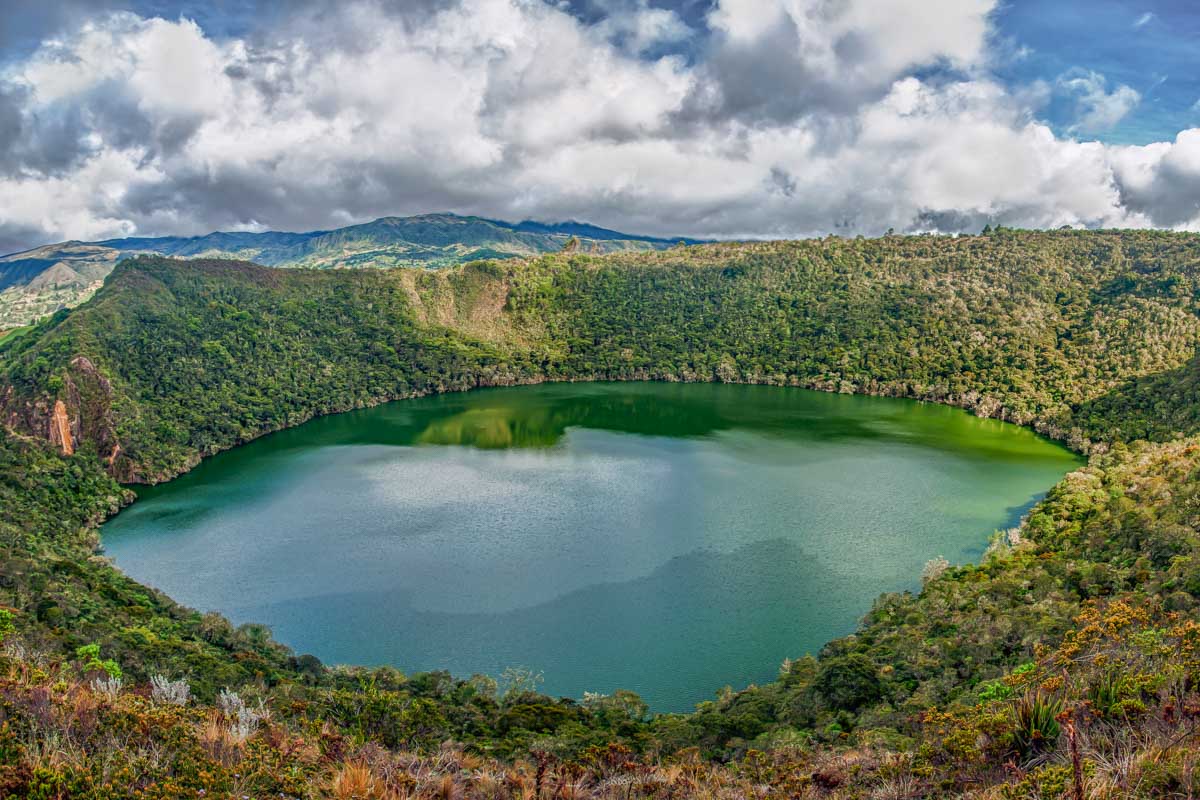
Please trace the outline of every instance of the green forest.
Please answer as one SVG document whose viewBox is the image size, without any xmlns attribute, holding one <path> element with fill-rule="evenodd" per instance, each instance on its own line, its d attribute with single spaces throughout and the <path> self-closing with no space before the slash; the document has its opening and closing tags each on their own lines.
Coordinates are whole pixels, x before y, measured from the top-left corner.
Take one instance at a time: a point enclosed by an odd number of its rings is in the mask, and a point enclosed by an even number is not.
<svg viewBox="0 0 1200 800">
<path fill-rule="evenodd" d="M 1189 797 L 1200 791 L 1200 624 L 1200 423 L 1196 347 L 1200 339 L 1200 237 L 1152 231 L 1000 231 L 978 236 L 918 236 L 698 245 L 600 255 L 566 252 L 525 260 L 479 261 L 444 270 L 278 270 L 235 261 L 134 258 L 121 263 L 89 302 L 0 341 L 0 796 L 57 797 L 617 798 L 716 797 Z M 535 382 L 597 379 L 766 383 L 936 401 L 1031 427 L 1090 457 L 1088 466 L 1065 477 L 1015 530 L 997 533 L 980 564 L 928 570 L 921 592 L 881 596 L 854 634 L 782 665 L 776 682 L 715 694 L 692 714 L 651 716 L 632 693 L 574 699 L 543 697 L 526 673 L 490 678 L 325 665 L 274 642 L 268 630 L 193 611 L 123 576 L 98 554 L 98 524 L 132 498 L 125 485 L 169 480 L 217 452 L 319 415 L 432 393 Z"/>
</svg>

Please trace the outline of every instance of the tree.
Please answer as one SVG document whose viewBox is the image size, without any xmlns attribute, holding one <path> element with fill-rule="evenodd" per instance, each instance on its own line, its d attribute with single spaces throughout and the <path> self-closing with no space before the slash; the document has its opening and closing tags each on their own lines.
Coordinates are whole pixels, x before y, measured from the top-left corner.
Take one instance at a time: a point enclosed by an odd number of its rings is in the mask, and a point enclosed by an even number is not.
<svg viewBox="0 0 1200 800">
<path fill-rule="evenodd" d="M 815 683 L 816 690 L 825 702 L 835 708 L 853 711 L 880 698 L 882 694 L 882 687 L 875 664 L 864 655 L 856 653 L 848 655 L 833 657 L 823 662 Z"/>
</svg>

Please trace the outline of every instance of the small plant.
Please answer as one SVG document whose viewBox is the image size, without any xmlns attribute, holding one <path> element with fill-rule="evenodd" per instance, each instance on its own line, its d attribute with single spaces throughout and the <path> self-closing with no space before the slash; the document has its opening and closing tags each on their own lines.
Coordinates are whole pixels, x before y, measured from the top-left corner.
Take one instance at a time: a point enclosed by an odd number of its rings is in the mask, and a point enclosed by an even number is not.
<svg viewBox="0 0 1200 800">
<path fill-rule="evenodd" d="M 330 796 L 339 800 L 355 800 L 375 796 L 377 787 L 377 782 L 369 767 L 360 763 L 346 763 L 335 773 L 330 783 L 329 790 Z"/>
<path fill-rule="evenodd" d="M 254 709 L 244 706 L 238 710 L 235 720 L 229 729 L 233 739 L 238 742 L 243 742 L 256 732 L 261 722 L 267 715 L 264 708 Z"/>
<path fill-rule="evenodd" d="M 1002 681 L 997 680 L 982 684 L 979 688 L 978 696 L 981 703 L 987 703 L 1000 700 L 1005 700 L 1011 697 L 1013 693 L 1013 689 Z"/>
<path fill-rule="evenodd" d="M 98 644 L 93 643 L 76 648 L 76 656 L 82 663 L 82 673 L 105 673 L 109 678 L 118 679 L 122 678 L 122 669 L 113 659 L 100 659 L 100 648 Z"/>
<path fill-rule="evenodd" d="M 1088 686 L 1087 697 L 1094 712 L 1102 717 L 1122 716 L 1126 714 L 1129 708 L 1141 705 L 1130 700 L 1130 681 L 1127 675 L 1114 668 L 1105 671 L 1092 683 Z"/>
<path fill-rule="evenodd" d="M 224 714 L 228 716 L 235 716 L 238 711 L 246 706 L 239 694 L 226 688 L 220 691 L 217 698 L 217 705 Z"/>
<path fill-rule="evenodd" d="M 471 677 L 468 682 L 480 696 L 491 698 L 496 698 L 498 690 L 498 683 L 496 679 L 488 675 L 476 674 Z"/>
<path fill-rule="evenodd" d="M 264 706 L 260 703 L 257 709 L 249 707 L 237 693 L 224 688 L 218 696 L 218 706 L 227 717 L 231 718 L 229 730 L 230 738 L 240 745 L 256 732 L 260 723 L 269 716 Z"/>
<path fill-rule="evenodd" d="M 151 678 L 151 699 L 158 703 L 170 705 L 183 706 L 188 703 L 190 696 L 190 686 L 185 680 L 170 681 L 163 675 L 156 675 Z"/>
<path fill-rule="evenodd" d="M 536 672 L 528 668 L 520 667 L 509 667 L 504 670 L 499 681 L 500 693 L 501 698 L 506 700 L 524 694 L 536 692 L 543 681 L 543 676 L 541 672 Z"/>
<path fill-rule="evenodd" d="M 1014 714 L 1013 747 L 1023 760 L 1054 747 L 1062 727 L 1056 718 L 1062 709 L 1062 700 L 1048 696 L 1038 690 L 1029 690 L 1015 703 Z"/>
<path fill-rule="evenodd" d="M 110 700 L 114 700 L 117 696 L 122 688 L 123 682 L 120 677 L 98 676 L 91 681 L 91 687 L 93 691 L 106 697 Z"/>
<path fill-rule="evenodd" d="M 10 611 L 6 609 L 0 609 L 0 643 L 2 643 L 15 631 L 14 618 L 14 614 Z"/>
<path fill-rule="evenodd" d="M 945 573 L 950 568 L 950 563 L 944 556 L 939 556 L 929 560 L 925 565 L 921 574 L 921 579 L 923 584 L 935 580 Z"/>
</svg>

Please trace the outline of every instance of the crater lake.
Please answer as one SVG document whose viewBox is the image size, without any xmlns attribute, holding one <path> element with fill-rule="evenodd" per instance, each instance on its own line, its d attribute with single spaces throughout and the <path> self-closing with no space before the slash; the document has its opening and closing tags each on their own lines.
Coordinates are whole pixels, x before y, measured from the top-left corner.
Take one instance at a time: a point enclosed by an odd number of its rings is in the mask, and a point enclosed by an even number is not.
<svg viewBox="0 0 1200 800">
<path fill-rule="evenodd" d="M 574 697 L 621 688 L 637 692 L 658 712 L 685 711 L 722 689 L 772 680 L 782 660 L 815 653 L 829 640 L 850 633 L 880 593 L 919 589 L 923 565 L 941 555 L 956 564 L 979 560 L 996 530 L 1010 527 L 1049 487 L 1083 462 L 1071 452 L 1022 428 L 935 404 L 764 386 L 650 383 L 559 383 L 441 395 L 324 417 L 217 455 L 173 482 L 137 489 L 138 500 L 102 527 L 104 550 L 124 572 L 197 609 L 219 611 L 237 623 L 264 622 L 279 641 L 328 663 L 391 664 L 406 672 L 445 670 L 462 677 L 524 667 L 544 676 L 543 692 Z"/>
</svg>

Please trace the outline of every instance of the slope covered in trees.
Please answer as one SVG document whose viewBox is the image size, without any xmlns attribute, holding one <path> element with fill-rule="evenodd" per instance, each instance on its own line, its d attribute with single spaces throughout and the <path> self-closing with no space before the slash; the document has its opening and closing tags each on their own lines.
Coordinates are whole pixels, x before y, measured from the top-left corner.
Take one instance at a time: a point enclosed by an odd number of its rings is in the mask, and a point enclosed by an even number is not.
<svg viewBox="0 0 1200 800">
<path fill-rule="evenodd" d="M 587 378 L 751 381 L 906 396 L 948 402 L 1038 428 L 1086 450 L 1090 443 L 1191 431 L 1187 388 L 1173 395 L 1151 385 L 1188 366 L 1200 334 L 1195 308 L 1200 291 L 1200 244 L 1191 236 L 1159 233 L 1003 232 L 984 237 L 921 237 L 701 246 L 603 257 L 565 253 L 522 262 L 477 262 L 450 271 L 277 272 L 241 263 L 139 259 L 124 262 L 94 302 L 4 346 L 4 368 L 12 394 L 5 402 L 11 425 L 39 432 L 56 399 L 65 403 L 75 437 L 95 442 L 122 479 L 156 479 L 176 473 L 201 456 L 317 414 L 419 393 L 525 381 Z"/>
<path fill-rule="evenodd" d="M 522 258 L 573 247 L 591 253 L 661 248 L 676 244 L 677 240 L 627 234 L 580 223 L 512 223 L 456 214 L 427 214 L 410 217 L 389 217 L 333 230 L 305 232 L 218 232 L 192 237 L 133 237 L 90 243 L 66 242 L 0 257 L 0 329 L 29 324 L 57 310 L 77 305 L 91 296 L 118 261 L 129 256 L 150 254 L 186 258 L 239 258 L 270 266 L 320 268 L 388 268 L 402 266 L 444 267 L 484 258 Z"/>
<path fill-rule="evenodd" d="M 49 681 L 54 704 L 92 703 L 104 714 L 156 720 L 136 746 L 173 754 L 139 773 L 139 790 L 188 776 L 190 792 L 208 786 L 262 794 L 284 792 L 337 793 L 339 776 L 361 768 L 362 797 L 409 790 L 512 797 L 526 778 L 547 796 L 661 796 L 685 790 L 684 773 L 712 787 L 789 796 L 914 796 L 989 791 L 994 796 L 1055 796 L 1083 782 L 1098 797 L 1194 791 L 1192 723 L 1200 708 L 1194 613 L 1200 598 L 1200 549 L 1195 504 L 1200 451 L 1194 386 L 1200 241 L 1188 235 L 1147 232 L 1002 232 L 983 237 L 921 237 L 718 245 L 599 257 L 563 253 L 524 262 L 477 262 L 447 271 L 282 272 L 240 263 L 140 259 L 123 263 L 91 302 L 0 343 L 0 400 L 7 428 L 0 462 L 4 567 L 0 601 L 13 609 L 3 713 L 15 733 L 0 742 L 12 781 L 103 785 L 117 742 L 77 736 L 36 704 Z M 579 703 L 541 698 L 517 676 L 505 692 L 483 681 L 325 668 L 273 644 L 264 632 L 182 609 L 92 557 L 95 523 L 124 499 L 116 479 L 151 481 L 169 478 L 207 454 L 318 414 L 424 393 L 521 382 L 590 378 L 755 381 L 933 399 L 1034 426 L 1094 454 L 1090 466 L 1065 478 L 1018 530 L 1000 536 L 981 565 L 932 571 L 921 594 L 882 597 L 856 634 L 784 666 L 776 683 L 721 695 L 692 714 L 647 719 L 636 698 L 622 696 Z M 201 710 L 226 685 L 263 700 L 272 720 L 242 741 L 226 741 L 236 716 L 229 709 Z M 197 699 L 183 712 L 128 696 L 156 675 L 188 680 Z M 516 770 L 506 794 L 461 774 L 462 764 L 431 754 L 447 739 L 466 745 L 482 774 Z M 124 670 L 127 687 L 113 692 L 91 682 L 107 657 Z M 71 758 L 45 761 L 40 743 L 53 734 L 74 742 Z M 729 767 L 695 767 L 696 757 L 734 759 Z"/>
</svg>

